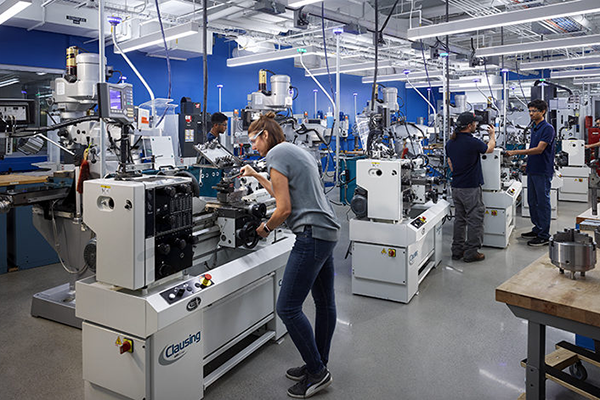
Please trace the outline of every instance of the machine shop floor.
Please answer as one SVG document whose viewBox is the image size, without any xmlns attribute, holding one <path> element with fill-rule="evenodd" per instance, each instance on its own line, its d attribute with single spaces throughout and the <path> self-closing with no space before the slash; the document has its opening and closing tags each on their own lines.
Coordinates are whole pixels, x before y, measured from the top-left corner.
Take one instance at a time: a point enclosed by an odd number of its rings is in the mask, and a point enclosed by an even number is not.
<svg viewBox="0 0 600 400">
<path fill-rule="evenodd" d="M 517 227 L 506 250 L 485 248 L 486 261 L 468 264 L 450 259 L 452 222 L 444 225 L 444 260 L 421 284 L 419 294 L 407 305 L 365 297 L 353 296 L 351 292 L 351 260 L 344 258 L 348 245 L 347 208 L 336 207 L 343 226 L 341 239 L 336 250 L 336 285 L 338 320 L 329 366 L 334 379 L 332 387 L 314 397 L 320 399 L 478 399 L 516 399 L 524 389 L 525 370 L 518 364 L 526 355 L 526 324 L 512 315 L 506 305 L 494 301 L 494 288 L 543 254 L 548 248 L 529 248 L 518 236 L 530 228 L 529 219 L 517 217 Z M 0 275 L 0 366 L 0 399 L 83 399 L 81 331 L 49 321 L 30 317 L 31 296 L 35 293 L 65 283 L 69 277 L 59 264 Z M 208 388 L 205 393 L 205 399 L 286 399 L 286 389 L 294 383 L 284 376 L 285 369 L 302 363 L 295 348 L 287 336 L 281 344 L 268 344 Z M 586 204 L 561 202 L 559 206 L 559 219 L 552 222 L 552 233 L 574 225 L 576 216 L 587 208 Z M 576 399 L 583 398 L 551 382 L 547 382 L 547 399 Z M 554 343 L 564 340 L 574 341 L 574 335 L 547 328 L 547 351 L 553 350 Z M 590 382 L 599 384 L 600 372 L 589 366 Z M 308 301 L 306 309 L 309 316 L 313 315 L 312 301 Z"/>
</svg>

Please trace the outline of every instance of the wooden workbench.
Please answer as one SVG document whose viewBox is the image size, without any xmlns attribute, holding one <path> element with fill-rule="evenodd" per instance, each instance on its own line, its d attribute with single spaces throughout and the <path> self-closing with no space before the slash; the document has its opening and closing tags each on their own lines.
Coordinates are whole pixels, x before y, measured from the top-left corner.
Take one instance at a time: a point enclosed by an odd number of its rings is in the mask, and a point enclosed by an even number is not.
<svg viewBox="0 0 600 400">
<path fill-rule="evenodd" d="M 528 320 L 528 355 L 526 365 L 526 400 L 545 399 L 545 377 L 558 381 L 564 381 L 571 385 L 577 380 L 556 368 L 552 368 L 545 363 L 545 326 L 551 326 L 595 339 L 600 341 L 600 267 L 586 272 L 585 278 L 578 276 L 575 281 L 566 274 L 560 274 L 558 268 L 551 263 L 548 255 L 544 255 L 502 284 L 496 290 L 496 300 L 507 304 L 515 316 Z M 583 381 L 582 385 L 593 393 L 598 393 L 597 389 Z"/>
<path fill-rule="evenodd" d="M 600 221 L 600 215 L 596 215 L 592 215 L 592 209 L 590 208 L 585 211 L 576 217 L 576 224 L 579 224 L 585 220 L 591 220 Z M 598 212 L 600 214 L 600 209 L 599 207 Z M 599 202 L 599 206 L 600 208 L 600 204 Z"/>
<path fill-rule="evenodd" d="M 0 186 L 7 186 L 27 184 L 41 183 L 46 182 L 48 177 L 46 176 L 23 175 L 15 174 L 8 174 L 6 175 L 0 175 Z"/>
</svg>

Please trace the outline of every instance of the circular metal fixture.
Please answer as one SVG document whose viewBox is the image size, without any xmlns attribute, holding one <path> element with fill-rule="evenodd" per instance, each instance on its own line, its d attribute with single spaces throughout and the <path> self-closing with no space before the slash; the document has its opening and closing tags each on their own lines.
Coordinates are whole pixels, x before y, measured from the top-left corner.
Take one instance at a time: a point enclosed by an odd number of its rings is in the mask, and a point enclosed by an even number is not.
<svg viewBox="0 0 600 400">
<path fill-rule="evenodd" d="M 585 272 L 594 268 L 596 263 L 596 243 L 593 238 L 574 229 L 565 229 L 564 232 L 558 232 L 549 240 L 549 254 L 551 262 L 560 269 L 561 274 L 566 270 L 571 271 L 571 278 L 575 280 L 575 273 L 579 272 L 581 276 L 585 276 Z"/>
</svg>

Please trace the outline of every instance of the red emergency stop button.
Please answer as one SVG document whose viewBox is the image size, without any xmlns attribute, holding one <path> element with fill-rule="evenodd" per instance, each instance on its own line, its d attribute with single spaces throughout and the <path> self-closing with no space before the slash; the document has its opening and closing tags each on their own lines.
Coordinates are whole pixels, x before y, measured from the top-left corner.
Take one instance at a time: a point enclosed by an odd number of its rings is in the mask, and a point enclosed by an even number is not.
<svg viewBox="0 0 600 400">
<path fill-rule="evenodd" d="M 124 339 L 122 344 L 119 348 L 120 352 L 120 354 L 122 354 L 126 352 L 133 353 L 133 344 L 132 340 L 128 339 Z"/>
<path fill-rule="evenodd" d="M 212 277 L 210 274 L 206 274 L 201 278 L 200 282 L 203 287 L 207 287 L 211 285 L 212 285 L 213 282 L 211 281 Z"/>
</svg>

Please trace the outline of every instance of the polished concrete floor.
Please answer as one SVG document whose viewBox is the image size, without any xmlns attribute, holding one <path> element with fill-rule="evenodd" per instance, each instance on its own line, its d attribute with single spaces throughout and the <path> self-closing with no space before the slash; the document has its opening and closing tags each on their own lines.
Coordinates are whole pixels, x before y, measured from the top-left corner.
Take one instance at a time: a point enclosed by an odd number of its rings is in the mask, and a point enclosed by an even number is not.
<svg viewBox="0 0 600 400">
<path fill-rule="evenodd" d="M 516 230 L 507 249 L 484 248 L 486 261 L 469 264 L 451 260 L 449 248 L 452 234 L 452 222 L 444 226 L 444 260 L 421 284 L 419 294 L 407 305 L 377 299 L 351 295 L 351 261 L 344 258 L 348 245 L 347 208 L 336 207 L 343 223 L 343 235 L 336 250 L 336 284 L 338 320 L 329 366 L 334 380 L 330 387 L 317 395 L 315 399 L 442 399 L 447 400 L 516 399 L 524 389 L 524 369 L 519 366 L 520 360 L 526 357 L 526 323 L 514 317 L 506 306 L 493 300 L 496 287 L 546 252 L 547 248 L 530 248 L 517 236 L 531 228 L 528 220 L 518 217 Z M 0 399 L 83 399 L 81 331 L 30 315 L 31 296 L 35 293 L 63 283 L 69 279 L 59 264 L 0 275 Z M 301 365 L 300 357 L 288 336 L 281 344 L 269 343 L 208 388 L 205 393 L 205 399 L 286 399 L 286 389 L 293 383 L 283 376 L 287 367 Z M 585 204 L 560 202 L 559 219 L 552 222 L 552 232 L 574 226 L 575 217 L 586 208 Z M 547 382 L 547 399 L 577 399 L 582 398 L 553 383 Z M 548 351 L 560 340 L 574 340 L 574 335 L 549 328 L 547 334 Z M 600 381 L 599 374 L 588 366 L 591 382 Z M 306 313 L 313 316 L 312 300 L 305 303 Z"/>
</svg>

